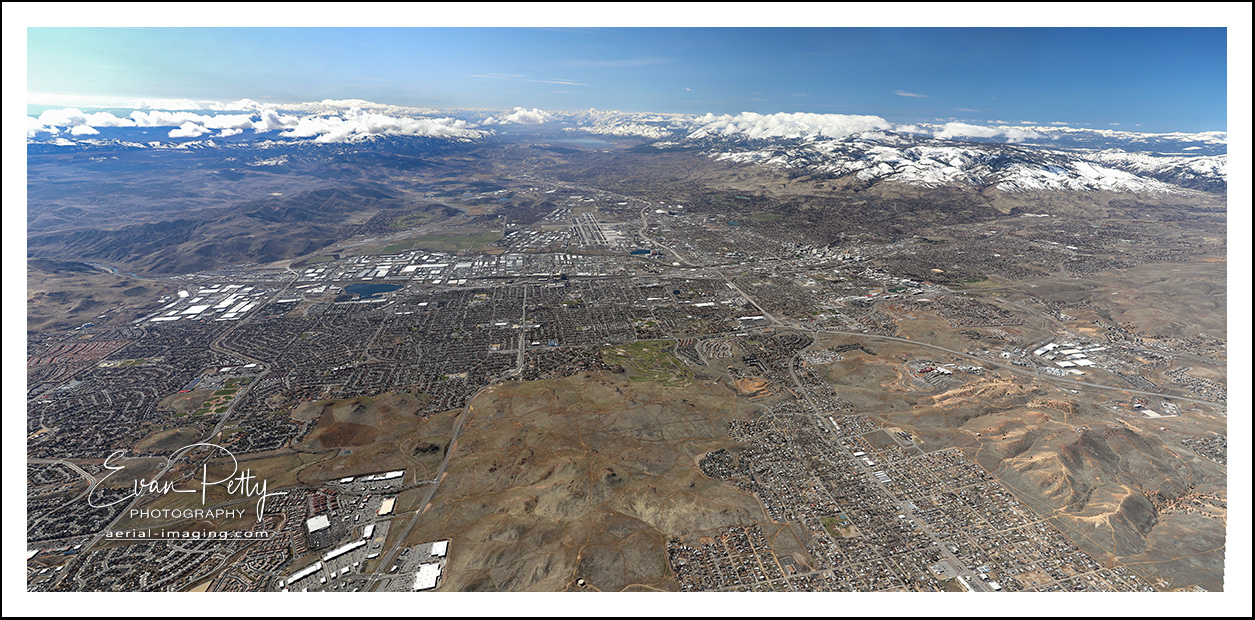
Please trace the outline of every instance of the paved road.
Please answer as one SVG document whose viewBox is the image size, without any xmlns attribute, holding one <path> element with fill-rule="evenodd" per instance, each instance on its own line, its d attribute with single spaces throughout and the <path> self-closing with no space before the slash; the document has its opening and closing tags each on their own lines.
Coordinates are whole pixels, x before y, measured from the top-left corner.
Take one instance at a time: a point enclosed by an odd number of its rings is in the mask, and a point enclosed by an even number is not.
<svg viewBox="0 0 1255 620">
<path fill-rule="evenodd" d="M 851 450 L 839 441 L 833 439 L 833 446 L 841 456 L 851 460 L 865 477 L 882 490 L 884 496 L 889 498 L 897 507 L 900 512 L 916 525 L 919 530 L 927 536 L 945 559 L 961 574 L 965 577 L 971 587 L 977 591 L 991 591 L 990 587 L 978 579 L 974 579 L 972 570 L 944 545 L 948 542 L 941 539 L 924 520 L 917 517 L 909 502 L 900 498 L 879 479 L 874 476 L 872 468 L 859 458 L 854 456 Z M 824 421 L 820 408 L 811 398 L 808 392 L 798 378 L 794 370 L 796 363 L 801 355 L 800 351 L 792 357 L 789 364 L 790 374 L 798 390 L 809 406 L 818 424 L 823 425 Z M 817 340 L 803 350 L 803 352 L 816 344 Z"/>
<path fill-rule="evenodd" d="M 715 270 L 724 279 L 727 284 L 748 301 L 766 318 L 772 323 L 785 324 L 778 320 L 764 309 L 757 301 L 747 294 L 741 289 L 721 270 Z"/>
<path fill-rule="evenodd" d="M 59 464 L 70 468 L 88 480 L 89 484 L 93 485 L 97 483 L 96 478 L 76 464 L 66 460 L 58 459 L 28 458 L 27 461 L 28 464 Z"/>
<path fill-rule="evenodd" d="M 88 485 L 83 492 L 61 504 L 61 507 L 69 506 L 90 494 L 98 482 L 96 478 L 86 471 L 77 465 L 68 461 L 57 459 L 40 459 L 38 458 L 32 459 L 27 458 L 27 464 L 59 464 L 70 468 L 88 481 Z"/>
<path fill-rule="evenodd" d="M 208 345 L 212 350 L 244 359 L 257 364 L 259 373 L 254 380 L 237 392 L 219 421 L 210 432 L 196 443 L 209 443 L 219 433 L 234 411 L 235 405 L 256 385 L 263 379 L 269 367 L 261 361 L 223 347 L 221 343 L 226 337 L 248 321 L 256 313 L 243 317 Z M 104 538 L 105 533 L 111 531 L 118 521 L 129 514 L 130 510 L 136 507 L 145 496 L 141 494 L 127 503 L 117 516 L 83 545 L 77 557 L 83 557 Z M 162 478 L 176 462 L 167 458 L 163 467 L 152 479 L 157 480 Z M 282 295 L 291 287 L 295 279 L 289 282 L 273 296 L 267 300 L 267 304 Z M 66 463 L 90 479 L 95 479 L 71 464 Z M 63 570 L 56 579 L 58 583 L 63 575 L 72 571 Z M 87 491 L 90 492 L 95 486 L 95 482 Z M 258 309 L 266 305 L 262 304 Z"/>
<path fill-rule="evenodd" d="M 382 554 L 367 586 L 368 591 L 380 578 L 388 576 L 385 568 L 390 568 L 397 553 L 407 538 L 420 517 L 430 503 L 444 478 L 447 466 L 456 448 L 456 443 L 468 415 L 472 408 L 471 404 L 478 395 L 495 386 L 487 386 L 479 390 L 468 399 L 463 411 L 456 421 L 453 432 L 443 459 L 430 487 L 422 502 L 416 507 L 410 520 L 405 527 L 394 540 L 393 544 Z"/>
<path fill-rule="evenodd" d="M 642 226 L 640 230 L 640 235 L 646 242 L 659 245 L 669 252 L 676 259 L 675 262 L 678 262 L 685 266 L 692 267 L 698 266 L 696 264 L 686 259 L 678 252 L 671 247 L 657 240 L 651 239 L 645 234 L 648 228 L 647 216 L 648 206 L 641 209 L 641 214 Z"/>
</svg>

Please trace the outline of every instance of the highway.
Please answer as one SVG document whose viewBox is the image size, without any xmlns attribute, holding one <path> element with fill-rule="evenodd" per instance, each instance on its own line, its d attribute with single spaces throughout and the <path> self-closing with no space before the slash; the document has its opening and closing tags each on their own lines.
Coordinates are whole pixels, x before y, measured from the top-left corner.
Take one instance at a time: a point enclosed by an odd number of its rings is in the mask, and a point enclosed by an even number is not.
<svg viewBox="0 0 1255 620">
<path fill-rule="evenodd" d="M 852 451 L 838 440 L 834 439 L 833 446 L 841 457 L 850 459 L 864 476 L 883 492 L 896 506 L 900 513 L 917 526 L 919 530 L 926 535 L 941 554 L 955 569 L 967 579 L 969 585 L 976 591 L 991 591 L 990 587 L 979 579 L 973 579 L 973 570 L 946 547 L 946 542 L 939 537 L 924 520 L 917 517 L 911 503 L 898 497 L 887 485 L 875 476 L 871 467 L 853 455 Z M 817 338 L 813 343 L 797 353 L 790 359 L 789 370 L 798 391 L 806 401 L 814 416 L 815 422 L 820 426 L 825 425 L 822 413 L 796 375 L 794 368 L 803 351 L 819 343 Z"/>
<path fill-rule="evenodd" d="M 494 386 L 486 386 L 468 398 L 463 411 L 456 421 L 448 446 L 439 468 L 433 478 L 433 482 L 422 502 L 414 509 L 412 517 L 402 531 L 395 537 L 391 546 L 382 554 L 376 567 L 367 585 L 367 591 L 374 586 L 381 577 L 387 576 L 386 568 L 391 566 L 399 550 L 402 546 L 420 517 L 429 505 L 443 480 L 449 462 L 457 446 L 456 442 L 462 430 L 464 422 L 472 408 L 471 404 L 478 395 Z M 388 537 L 392 537 L 391 530 Z"/>
</svg>

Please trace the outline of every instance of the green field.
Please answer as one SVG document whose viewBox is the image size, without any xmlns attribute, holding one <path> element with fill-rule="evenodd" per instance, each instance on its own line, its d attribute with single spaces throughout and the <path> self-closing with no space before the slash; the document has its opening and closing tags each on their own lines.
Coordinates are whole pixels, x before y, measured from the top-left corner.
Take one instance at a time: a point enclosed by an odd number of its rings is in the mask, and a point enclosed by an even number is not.
<svg viewBox="0 0 1255 620">
<path fill-rule="evenodd" d="M 781 220 L 782 216 L 778 214 L 766 212 L 756 212 L 743 217 L 743 219 L 746 219 L 757 222 L 772 222 Z"/>
<path fill-rule="evenodd" d="M 621 365 L 630 372 L 629 381 L 651 381 L 674 387 L 688 385 L 696 376 L 677 358 L 669 353 L 673 346 L 671 341 L 640 341 L 603 349 L 603 360 L 610 365 Z"/>
<path fill-rule="evenodd" d="M 226 380 L 223 388 L 215 391 L 191 413 L 195 415 L 204 415 L 210 413 L 224 413 L 240 387 L 251 382 L 251 378 L 245 377 L 238 377 Z"/>
<path fill-rule="evenodd" d="M 413 249 L 417 241 L 411 240 L 389 244 L 384 246 L 374 246 L 364 253 L 371 254 L 390 254 Z"/>
<path fill-rule="evenodd" d="M 392 228 L 401 229 L 413 228 L 436 219 L 435 213 L 416 212 L 401 217 L 395 220 L 391 225 Z"/>
<path fill-rule="evenodd" d="M 498 240 L 502 237 L 498 231 L 464 234 L 446 233 L 426 235 L 415 240 L 416 247 L 433 250 L 454 251 L 452 250 L 472 249 L 485 246 Z"/>
<path fill-rule="evenodd" d="M 829 516 L 821 517 L 821 522 L 824 528 L 835 538 L 847 538 L 851 536 L 850 522 L 842 515 L 837 516 Z"/>
<path fill-rule="evenodd" d="M 391 254 L 414 249 L 451 252 L 461 250 L 480 248 L 498 240 L 502 237 L 498 231 L 473 233 L 434 233 L 385 245 L 365 247 L 360 253 L 367 255 Z"/>
</svg>

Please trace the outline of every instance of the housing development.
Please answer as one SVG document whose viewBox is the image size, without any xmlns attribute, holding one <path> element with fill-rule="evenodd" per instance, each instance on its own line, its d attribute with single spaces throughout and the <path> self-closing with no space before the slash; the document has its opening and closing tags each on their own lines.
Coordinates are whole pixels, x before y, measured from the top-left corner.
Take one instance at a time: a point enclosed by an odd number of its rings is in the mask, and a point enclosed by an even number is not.
<svg viewBox="0 0 1255 620">
<path fill-rule="evenodd" d="M 1162 592 L 1217 592 L 1242 601 L 1244 497 L 1230 498 L 1229 433 L 1244 439 L 1248 415 L 1230 417 L 1229 328 L 1230 278 L 1249 264 L 1249 247 L 1231 251 L 1223 28 L 893 28 L 193 29 L 31 28 L 25 174 L 26 355 L 6 367 L 25 376 L 23 428 L 8 434 L 25 454 L 25 542 L 26 600 L 56 602 L 64 592 L 267 592 L 284 613 L 343 613 L 336 602 L 405 596 L 422 615 L 571 613 L 565 607 L 432 596 L 444 592 L 674 592 L 628 605 L 585 606 L 597 613 L 731 614 L 903 610 L 894 604 L 847 607 L 839 594 L 785 606 L 775 592 L 878 592 L 877 600 L 923 602 L 926 614 L 1039 611 L 998 602 L 1011 592 L 1145 592 L 1146 596 L 1056 599 L 1100 610 L 1090 600 L 1183 605 Z M 1245 415 L 1250 395 L 1238 382 L 1233 401 Z"/>
<path fill-rule="evenodd" d="M 516 172 L 492 186 L 434 180 L 414 191 L 456 214 L 438 221 L 406 209 L 373 214 L 381 226 L 296 259 L 227 265 L 151 279 L 108 273 L 144 289 L 74 325 L 30 334 L 28 373 L 29 584 L 32 590 L 206 589 L 221 590 L 623 589 L 634 583 L 679 590 L 1138 591 L 1218 586 L 1218 575 L 1198 558 L 1181 565 L 1167 558 L 1179 551 L 1149 533 L 1186 521 L 1223 539 L 1225 402 L 1223 330 L 1142 322 L 1143 281 L 1164 297 L 1223 261 L 1222 213 L 1183 193 L 1168 219 L 1062 217 L 1012 211 L 903 234 L 842 231 L 827 245 L 790 233 L 778 199 L 735 194 L 708 198 L 576 181 L 551 157 L 552 173 Z M 263 511 L 232 494 L 221 505 L 244 509 L 225 519 L 147 518 L 186 503 L 178 493 L 135 493 L 129 481 L 158 474 L 180 488 L 200 480 L 199 462 L 248 470 L 282 493 L 267 498 Z M 622 525 L 585 534 L 585 551 L 541 572 L 510 543 L 608 519 Z M 1161 472 L 1191 472 L 1186 486 L 1152 484 Z M 578 541 L 556 540 L 544 553 L 561 559 Z M 124 448 L 126 470 L 114 477 L 108 456 Z M 572 151 L 563 158 L 605 158 L 615 150 Z M 109 533 L 138 531 L 150 538 L 122 541 Z M 1161 558 L 1152 570 L 1128 557 Z M 537 205 L 521 214 L 510 209 L 514 201 Z M 320 194 L 292 200 L 316 208 Z M 214 537 L 232 529 L 257 536 Z"/>
</svg>

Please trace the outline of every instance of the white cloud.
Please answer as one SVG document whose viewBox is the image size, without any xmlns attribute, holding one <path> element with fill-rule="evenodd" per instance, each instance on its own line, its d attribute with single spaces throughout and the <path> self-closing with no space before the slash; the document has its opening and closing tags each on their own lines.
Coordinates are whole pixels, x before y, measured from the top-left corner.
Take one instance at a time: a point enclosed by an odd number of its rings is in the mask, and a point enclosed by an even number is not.
<svg viewBox="0 0 1255 620">
<path fill-rule="evenodd" d="M 707 114 L 694 120 L 700 126 L 689 135 L 690 139 L 712 136 L 730 137 L 741 134 L 749 138 L 794 138 L 815 137 L 842 138 L 858 133 L 875 130 L 891 130 L 893 125 L 881 117 L 873 116 L 803 113 L 780 113 L 767 115 L 747 112 L 735 116 Z"/>
<path fill-rule="evenodd" d="M 216 115 L 206 117 L 202 124 L 211 129 L 252 129 L 255 125 L 251 115 Z"/>
<path fill-rule="evenodd" d="M 167 136 L 174 138 L 193 138 L 198 137 L 210 131 L 208 128 L 190 121 L 189 121 L 170 131 Z"/>
<path fill-rule="evenodd" d="M 1003 127 L 980 126 L 956 122 L 951 122 L 944 125 L 941 130 L 935 134 L 935 138 L 946 139 L 967 137 L 986 138 L 1004 137 L 1009 141 L 1019 141 L 1027 139 L 1036 139 L 1045 137 L 1041 134 L 1028 129 L 1013 127 Z"/>
<path fill-rule="evenodd" d="M 496 122 L 505 123 L 530 124 L 540 124 L 548 121 L 553 118 L 552 114 L 542 110 L 535 108 L 529 110 L 522 107 L 515 107 L 513 112 L 503 116 Z"/>
<path fill-rule="evenodd" d="M 259 111 L 272 106 L 266 104 L 262 104 L 250 99 L 247 98 L 225 103 L 214 102 L 207 106 L 209 109 L 219 111 Z"/>
<path fill-rule="evenodd" d="M 230 114 L 208 115 L 182 111 L 175 112 L 159 110 L 149 112 L 135 111 L 129 116 L 137 126 L 150 127 L 180 126 L 190 123 L 200 126 L 206 130 L 219 129 L 254 129 L 258 128 L 258 122 L 254 121 L 252 115 L 244 114 Z M 266 123 L 267 113 L 272 111 L 267 110 L 262 113 L 262 123 Z"/>
<path fill-rule="evenodd" d="M 394 117 L 353 108 L 342 117 L 336 116 L 314 117 L 301 118 L 295 126 L 280 134 L 283 137 L 314 137 L 315 142 L 341 142 L 368 135 L 398 135 L 458 138 L 473 138 L 481 136 L 483 132 L 475 130 L 466 121 L 449 118 L 424 118 Z"/>
<path fill-rule="evenodd" d="M 915 98 L 926 98 L 930 97 L 929 95 L 919 94 L 905 91 L 901 90 L 897 90 L 893 92 L 893 94 L 904 97 Z"/>
<path fill-rule="evenodd" d="M 130 113 L 130 119 L 134 121 L 136 126 L 147 127 L 177 126 L 190 122 L 197 124 L 201 124 L 211 116 L 184 111 L 176 111 L 156 110 L 149 112 L 137 110 Z"/>
<path fill-rule="evenodd" d="M 941 131 L 936 133 L 935 137 L 945 139 L 960 137 L 982 137 L 986 138 L 998 136 L 1000 132 L 999 128 L 972 125 L 963 123 L 951 122 L 944 125 Z"/>
<path fill-rule="evenodd" d="M 355 108 L 386 114 L 397 115 L 424 115 L 437 113 L 437 110 L 430 108 L 392 105 L 378 103 L 360 99 L 345 99 L 341 100 L 325 99 L 318 102 L 305 102 L 301 103 L 265 105 L 266 108 L 274 108 L 291 112 L 305 112 L 319 114 L 337 114 L 349 111 Z M 259 106 L 256 102 L 250 102 Z"/>
<path fill-rule="evenodd" d="M 293 107 L 336 111 L 319 115 L 305 115 L 284 112 L 288 106 L 272 106 L 247 99 L 227 103 L 209 102 L 199 109 L 216 111 L 237 110 L 243 112 L 234 114 L 206 113 L 190 110 L 136 109 L 127 117 L 118 117 L 109 112 L 86 113 L 77 108 L 49 109 L 36 118 L 27 117 L 27 136 L 32 139 L 39 134 L 57 134 L 68 129 L 74 135 L 96 135 L 99 127 L 170 127 L 169 136 L 173 138 L 197 137 L 217 130 L 220 136 L 235 136 L 248 128 L 260 133 L 280 130 L 282 137 L 313 138 L 320 142 L 338 142 L 366 135 L 401 135 L 458 138 L 476 138 L 484 134 L 468 122 L 451 118 L 429 118 L 408 116 L 401 113 L 427 113 L 428 109 L 386 105 L 360 100 L 325 100 L 317 103 L 297 104 Z M 537 109 L 517 108 L 499 121 L 533 124 L 544 122 L 552 118 L 550 113 Z M 170 100 L 179 107 L 190 107 L 189 100 Z M 153 101 L 136 101 L 136 105 L 152 105 Z M 371 109 L 352 106 L 359 102 Z"/>
<path fill-rule="evenodd" d="M 108 112 L 86 113 L 76 108 L 65 108 L 45 110 L 39 117 L 39 122 L 46 125 L 61 127 L 70 127 L 82 125 L 89 125 L 95 127 L 109 127 L 134 126 L 134 122 L 129 119 L 118 117 Z"/>
<path fill-rule="evenodd" d="M 255 132 L 260 133 L 294 127 L 298 124 L 299 118 L 295 116 L 282 114 L 272 108 L 260 111 L 259 120 L 254 122 L 254 127 Z"/>
<path fill-rule="evenodd" d="M 1051 125 L 1065 125 L 1069 124 L 1067 122 L 1059 121 L 1052 121 L 1048 123 Z"/>
<path fill-rule="evenodd" d="M 1014 142 L 1029 139 L 1040 139 L 1046 136 L 1031 130 L 1018 128 L 1003 128 L 1005 137 L 1010 141 Z"/>
<path fill-rule="evenodd" d="M 27 132 L 27 138 L 33 138 L 42 133 L 47 133 L 53 135 L 60 133 L 60 130 L 54 126 L 50 126 L 43 123 L 35 117 L 26 116 Z"/>
<path fill-rule="evenodd" d="M 299 138 L 312 137 L 333 132 L 344 125 L 344 120 L 338 117 L 325 117 L 312 116 L 300 118 L 296 125 L 281 134 L 282 137 L 295 137 Z"/>
</svg>

